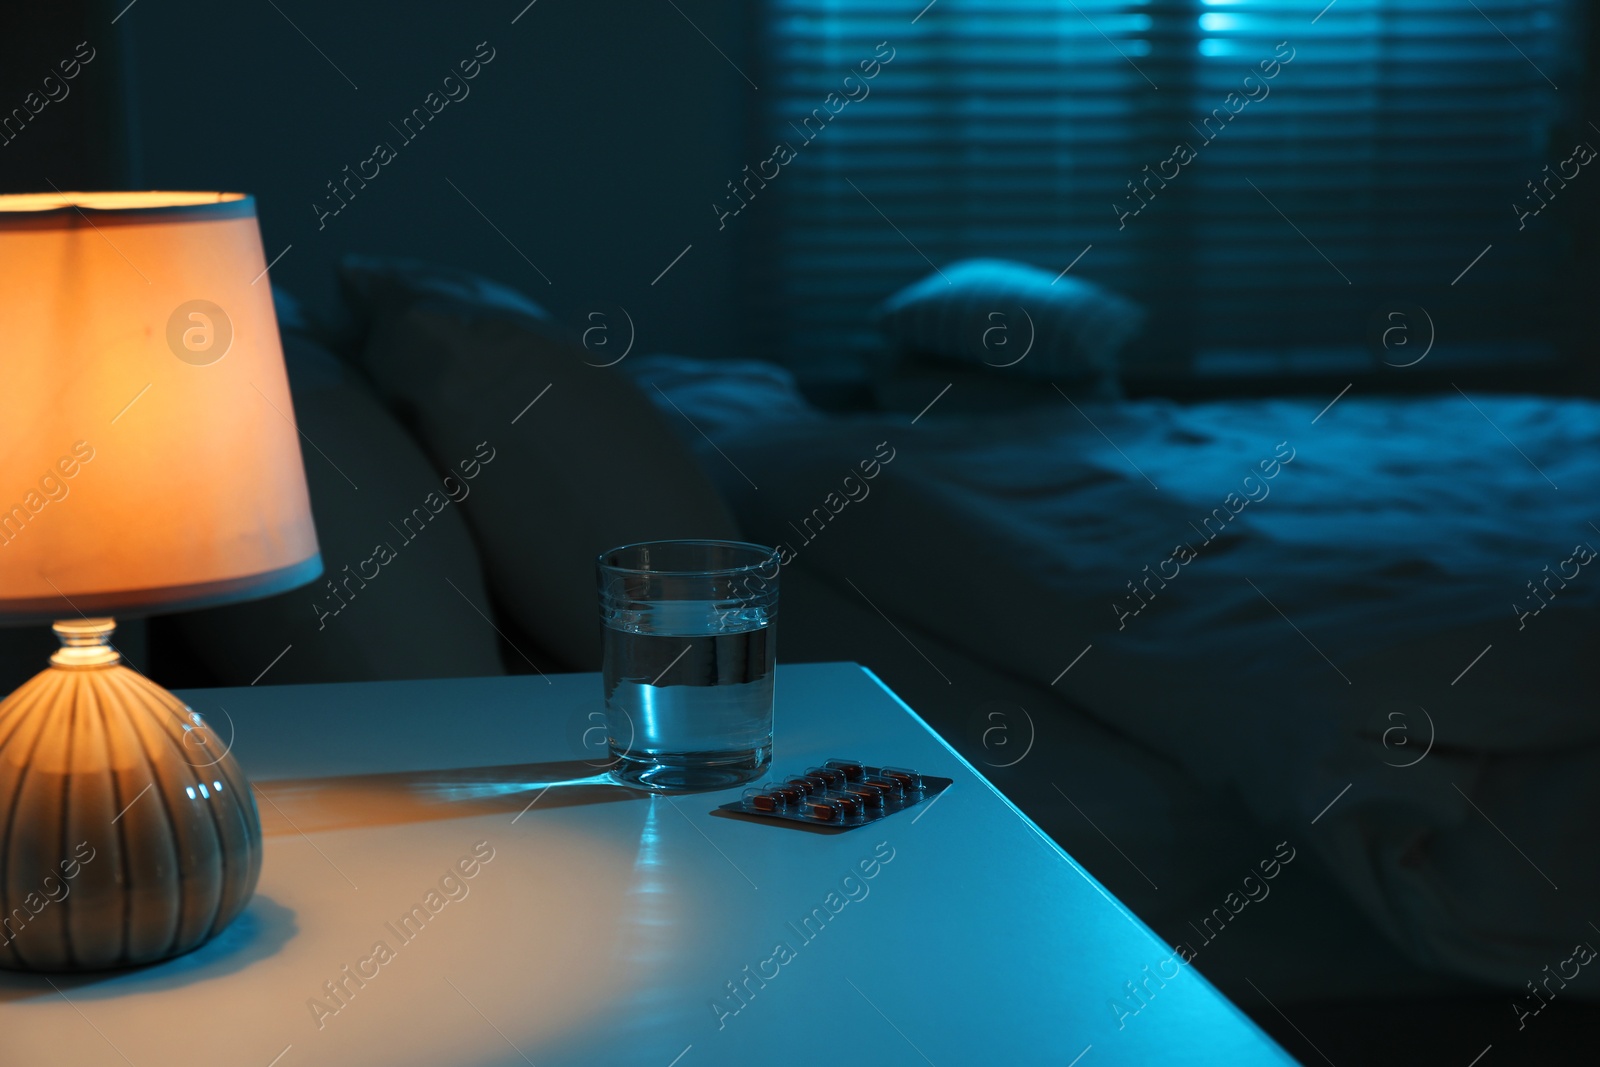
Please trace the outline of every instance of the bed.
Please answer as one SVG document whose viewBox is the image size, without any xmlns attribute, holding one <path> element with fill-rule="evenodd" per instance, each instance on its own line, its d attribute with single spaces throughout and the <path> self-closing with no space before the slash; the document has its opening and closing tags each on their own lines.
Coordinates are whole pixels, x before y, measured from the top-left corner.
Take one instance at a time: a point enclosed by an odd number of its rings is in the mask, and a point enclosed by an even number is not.
<svg viewBox="0 0 1600 1067">
<path fill-rule="evenodd" d="M 1417 991 L 1473 981 L 1513 990 L 1592 933 L 1583 905 L 1600 885 L 1592 843 L 1600 820 L 1594 644 L 1600 583 L 1585 572 L 1600 540 L 1590 507 L 1600 471 L 1600 407 L 1588 401 L 1502 396 L 1248 400 L 1182 405 L 1162 401 L 1078 403 L 1069 396 L 1004 414 L 825 417 L 779 398 L 781 374 L 670 359 L 638 362 L 634 376 L 673 403 L 748 536 L 786 547 L 784 644 L 790 655 L 855 658 L 882 669 L 1033 816 L 1172 940 L 1223 944 L 1201 920 L 1227 899 L 1227 869 L 1245 872 L 1280 839 L 1311 855 L 1328 892 L 1238 915 L 1227 936 L 1325 935 L 1323 963 L 1281 975 L 1298 995 L 1370 994 L 1390 980 Z M 983 740 L 999 724 L 1037 731 L 1036 751 L 1013 766 Z"/>
</svg>

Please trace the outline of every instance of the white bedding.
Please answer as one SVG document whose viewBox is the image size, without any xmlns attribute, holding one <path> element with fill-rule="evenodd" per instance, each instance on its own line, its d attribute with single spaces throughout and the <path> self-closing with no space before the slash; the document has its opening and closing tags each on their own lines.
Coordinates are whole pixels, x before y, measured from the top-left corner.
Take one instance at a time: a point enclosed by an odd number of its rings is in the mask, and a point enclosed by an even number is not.
<svg viewBox="0 0 1600 1067">
<path fill-rule="evenodd" d="M 1585 402 L 1455 395 L 1370 401 L 1349 394 L 1318 418 L 1323 401 L 1240 401 L 1183 407 L 1163 402 L 1048 407 L 987 417 L 725 422 L 704 454 L 752 538 L 785 543 L 806 566 L 993 666 L 1070 697 L 1112 726 L 1177 759 L 1202 780 L 1234 787 L 1265 822 L 1294 822 L 1359 905 L 1421 965 L 1517 988 L 1592 935 L 1587 909 L 1600 889 L 1600 717 L 1594 710 L 1600 575 L 1574 546 L 1600 543 L 1592 494 L 1600 481 L 1600 406 Z M 858 472 L 886 443 L 894 456 L 869 483 Z"/>
</svg>

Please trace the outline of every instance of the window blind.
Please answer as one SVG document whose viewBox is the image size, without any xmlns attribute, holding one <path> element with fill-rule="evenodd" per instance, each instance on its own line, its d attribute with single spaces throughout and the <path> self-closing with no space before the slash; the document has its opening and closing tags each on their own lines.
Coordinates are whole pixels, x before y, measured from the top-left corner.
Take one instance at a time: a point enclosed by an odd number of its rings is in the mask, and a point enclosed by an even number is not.
<svg viewBox="0 0 1600 1067">
<path fill-rule="evenodd" d="M 1530 340 L 1551 323 L 1527 312 L 1565 282 L 1559 195 L 1586 174 L 1542 184 L 1582 140 L 1600 145 L 1600 133 L 1565 112 L 1580 72 L 1578 6 L 1567 0 L 941 0 L 767 0 L 760 144 L 792 144 L 794 156 L 726 224 L 764 227 L 759 343 L 807 377 L 856 376 L 879 346 L 871 309 L 897 288 L 960 256 L 1005 256 L 1056 272 L 1066 268 L 1135 296 L 1152 311 L 1144 355 L 1159 366 L 1188 370 L 1209 353 L 1279 365 L 1283 351 L 1361 345 L 1367 317 L 1395 299 L 1423 305 L 1462 336 Z M 840 109 L 828 95 L 855 93 Z M 1520 217 L 1512 204 L 1544 208 Z"/>
</svg>

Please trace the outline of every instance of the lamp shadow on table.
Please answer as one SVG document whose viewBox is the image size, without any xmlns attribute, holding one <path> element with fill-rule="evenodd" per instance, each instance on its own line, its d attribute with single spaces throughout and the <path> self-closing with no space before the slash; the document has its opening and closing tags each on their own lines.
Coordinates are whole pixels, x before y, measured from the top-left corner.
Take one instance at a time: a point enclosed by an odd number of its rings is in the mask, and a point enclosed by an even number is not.
<svg viewBox="0 0 1600 1067">
<path fill-rule="evenodd" d="M 631 800 L 648 796 L 647 792 L 616 783 L 593 763 L 573 760 L 524 764 L 301 779 L 280 779 L 255 785 L 264 836 L 271 837 L 322 831 L 407 824 L 492 814 L 511 814 L 514 822 L 552 808 Z"/>
<path fill-rule="evenodd" d="M 258 892 L 243 913 L 213 939 L 191 953 L 142 967 L 83 973 L 32 973 L 0 970 L 0 1005 L 31 999 L 65 997 L 72 1001 L 105 999 L 124 995 L 128 988 L 119 978 L 136 983 L 140 994 L 183 987 L 232 974 L 275 954 L 299 932 L 294 911 Z"/>
</svg>

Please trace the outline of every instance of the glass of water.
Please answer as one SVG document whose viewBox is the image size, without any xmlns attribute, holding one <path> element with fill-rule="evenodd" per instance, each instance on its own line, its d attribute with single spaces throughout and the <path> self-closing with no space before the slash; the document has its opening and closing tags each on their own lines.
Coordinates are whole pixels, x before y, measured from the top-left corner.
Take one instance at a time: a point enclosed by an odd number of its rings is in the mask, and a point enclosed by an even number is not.
<svg viewBox="0 0 1600 1067">
<path fill-rule="evenodd" d="M 608 734 L 614 776 L 625 783 L 661 790 L 721 789 L 761 776 L 770 764 L 774 701 L 775 632 L 780 559 L 776 550 L 755 544 L 712 540 L 642 542 L 609 550 L 599 557 L 597 569 L 604 640 L 603 674 Z"/>
</svg>

